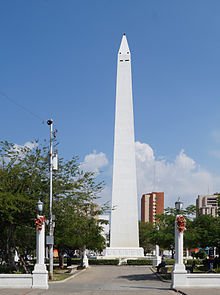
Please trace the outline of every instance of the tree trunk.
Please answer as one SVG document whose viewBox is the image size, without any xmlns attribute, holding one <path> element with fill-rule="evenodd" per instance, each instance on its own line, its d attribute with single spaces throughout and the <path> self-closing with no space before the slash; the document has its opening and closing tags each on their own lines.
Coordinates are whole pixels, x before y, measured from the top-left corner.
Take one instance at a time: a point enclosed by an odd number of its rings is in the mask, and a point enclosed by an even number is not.
<svg viewBox="0 0 220 295">
<path fill-rule="evenodd" d="M 26 274 L 30 273 L 29 272 L 26 266 L 26 265 L 23 255 L 20 255 L 20 254 L 17 247 L 15 247 L 15 249 L 17 252 L 22 266 Z"/>
<path fill-rule="evenodd" d="M 174 259 L 174 249 L 171 249 L 172 253 L 172 254 L 171 258 Z"/>
<path fill-rule="evenodd" d="M 9 226 L 8 224 L 7 231 L 6 248 L 6 263 L 9 267 L 14 268 L 15 268 L 15 263 L 14 259 L 15 253 L 15 248 L 13 244 L 14 230 L 14 226 L 10 224 Z"/>
<path fill-rule="evenodd" d="M 59 268 L 62 269 L 64 268 L 64 256 L 61 250 L 59 248 L 58 250 L 59 264 Z"/>
</svg>

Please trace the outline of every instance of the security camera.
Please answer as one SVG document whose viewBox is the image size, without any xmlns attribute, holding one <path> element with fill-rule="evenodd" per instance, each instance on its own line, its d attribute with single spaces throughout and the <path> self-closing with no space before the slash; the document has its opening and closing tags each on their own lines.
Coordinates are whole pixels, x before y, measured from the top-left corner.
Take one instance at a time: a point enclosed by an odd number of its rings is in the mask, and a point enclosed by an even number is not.
<svg viewBox="0 0 220 295">
<path fill-rule="evenodd" d="M 54 120 L 50 119 L 48 121 L 47 119 L 47 124 L 50 125 L 54 122 L 52 121 Z"/>
</svg>

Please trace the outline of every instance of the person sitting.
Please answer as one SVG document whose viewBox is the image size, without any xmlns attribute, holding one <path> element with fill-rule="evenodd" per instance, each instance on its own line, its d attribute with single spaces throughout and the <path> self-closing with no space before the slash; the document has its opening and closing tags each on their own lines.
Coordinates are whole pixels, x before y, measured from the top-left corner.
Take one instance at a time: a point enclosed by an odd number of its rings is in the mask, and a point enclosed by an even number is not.
<svg viewBox="0 0 220 295">
<path fill-rule="evenodd" d="M 166 266 L 166 262 L 162 259 L 161 263 L 158 264 L 157 269 L 157 273 L 159 273 L 161 268 L 162 268 Z"/>
</svg>

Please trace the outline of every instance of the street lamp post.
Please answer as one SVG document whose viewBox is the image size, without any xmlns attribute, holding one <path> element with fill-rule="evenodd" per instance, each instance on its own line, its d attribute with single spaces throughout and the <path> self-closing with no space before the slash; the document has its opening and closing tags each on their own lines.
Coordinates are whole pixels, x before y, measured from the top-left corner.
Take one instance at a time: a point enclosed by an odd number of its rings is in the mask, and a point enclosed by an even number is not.
<svg viewBox="0 0 220 295">
<path fill-rule="evenodd" d="M 33 283 L 32 287 L 35 288 L 48 289 L 48 273 L 46 269 L 45 260 L 45 216 L 42 214 L 43 210 L 43 201 L 42 203 L 40 199 L 37 203 L 37 208 L 36 208 L 38 212 L 37 217 L 35 220 L 36 230 L 36 263 L 34 267 L 33 276 Z"/>
<path fill-rule="evenodd" d="M 183 235 L 186 228 L 186 222 L 185 218 L 181 213 L 182 207 L 183 209 L 183 204 L 180 200 L 180 197 L 176 203 L 175 201 L 175 207 L 177 214 L 175 220 L 175 262 L 174 267 L 172 273 L 172 285 L 171 283 L 172 288 L 176 288 L 176 286 L 181 285 L 185 286 L 185 278 L 186 280 L 185 274 L 187 273 L 183 261 Z"/>
<path fill-rule="evenodd" d="M 35 220 L 36 230 L 37 230 L 36 241 L 37 246 L 36 247 L 36 251 L 37 251 L 36 255 L 37 261 L 36 259 L 36 264 L 44 265 L 45 253 L 45 216 L 42 215 L 43 209 L 43 202 L 39 199 L 37 203 L 37 208 L 36 208 L 38 212 L 37 219 Z"/>
<path fill-rule="evenodd" d="M 183 262 L 183 235 L 186 228 L 186 221 L 185 217 L 181 214 L 180 214 L 183 207 L 183 203 L 182 203 L 179 198 L 177 202 L 175 202 L 175 207 L 178 214 L 176 215 L 175 224 L 175 260 L 174 271 L 185 271 L 185 266 Z"/>
</svg>

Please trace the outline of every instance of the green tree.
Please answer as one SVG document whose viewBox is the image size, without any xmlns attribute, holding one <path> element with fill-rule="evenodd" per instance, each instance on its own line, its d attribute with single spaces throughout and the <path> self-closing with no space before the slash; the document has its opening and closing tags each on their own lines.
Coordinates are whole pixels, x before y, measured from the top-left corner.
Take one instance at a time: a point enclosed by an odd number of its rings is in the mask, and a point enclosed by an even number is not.
<svg viewBox="0 0 220 295">
<path fill-rule="evenodd" d="M 195 214 L 195 210 L 196 210 L 194 205 L 191 205 L 184 209 L 179 212 L 174 208 L 169 207 L 164 210 L 164 214 L 158 215 L 157 216 L 157 221 L 150 234 L 151 239 L 152 243 L 157 244 L 159 245 L 161 249 L 167 249 L 172 251 L 172 257 L 174 253 L 175 240 L 174 242 L 175 236 L 175 219 L 177 214 L 182 214 L 186 217 L 187 221 L 187 228 L 191 227 L 191 219 Z M 190 244 L 191 240 L 192 232 L 190 231 L 186 231 L 187 235 L 184 235 L 185 241 L 185 245 L 189 245 L 194 244 L 192 243 Z"/>
<path fill-rule="evenodd" d="M 13 264 L 13 254 L 16 247 L 22 255 L 35 249 L 35 238 L 34 219 L 36 215 L 35 209 L 36 203 L 39 197 L 45 202 L 45 212 L 48 212 L 49 193 L 48 162 L 48 149 L 40 146 L 36 144 L 32 149 L 25 147 L 20 147 L 7 142 L 0 142 L 0 229 L 2 232 L 2 238 L 0 244 L 0 248 L 3 260 L 9 264 Z M 54 173 L 53 182 L 53 198 L 54 212 L 56 216 L 55 241 L 59 250 L 64 253 L 65 248 L 85 247 L 85 246 L 100 250 L 105 245 L 101 233 L 102 226 L 97 217 L 98 213 L 102 212 L 104 208 L 97 205 L 97 196 L 103 187 L 103 183 L 96 183 L 95 174 L 88 172 L 84 172 L 80 170 L 80 166 L 75 157 L 69 161 L 59 160 L 59 171 Z"/>
<path fill-rule="evenodd" d="M 154 244 L 152 244 L 152 238 L 153 224 L 148 222 L 139 222 L 139 239 L 140 247 L 142 247 L 143 248 L 145 253 L 146 253 L 153 250 L 154 248 Z"/>
<path fill-rule="evenodd" d="M 220 217 L 214 217 L 210 215 L 201 215 L 195 218 L 196 208 L 194 205 L 190 205 L 185 209 L 178 213 L 175 208 L 166 207 L 164 214 L 158 215 L 156 224 L 152 228 L 147 225 L 140 225 L 140 240 L 143 246 L 146 238 L 146 243 L 157 244 L 159 245 L 161 249 L 168 249 L 173 251 L 175 243 L 174 238 L 174 233 L 175 219 L 177 214 L 183 214 L 186 219 L 186 230 L 184 233 L 184 248 L 198 248 L 215 247 L 220 248 Z"/>
<path fill-rule="evenodd" d="M 159 245 L 161 249 L 168 249 L 172 250 L 174 246 L 174 231 L 175 217 L 174 213 L 170 214 L 164 213 L 165 214 L 158 215 L 157 218 L 157 222 L 154 227 L 152 233 L 152 239 L 154 243 L 155 244 Z"/>
<path fill-rule="evenodd" d="M 210 215 L 201 215 L 199 216 L 193 220 L 189 231 L 189 239 L 191 240 L 192 246 L 201 248 L 210 247 L 217 247 L 220 239 L 220 228 L 219 219 L 214 217 Z"/>
<path fill-rule="evenodd" d="M 196 216 L 196 206 L 194 205 L 189 205 L 189 206 L 184 209 L 186 210 L 183 210 L 183 214 L 189 219 L 194 219 Z"/>
<path fill-rule="evenodd" d="M 83 252 L 87 248 L 91 250 L 96 250 L 101 251 L 105 246 L 105 240 L 102 234 L 102 221 L 97 217 L 104 212 L 107 207 L 104 205 L 100 207 L 97 203 L 98 195 L 101 191 L 103 187 L 103 183 L 96 183 L 95 178 L 95 174 L 90 172 L 85 172 L 81 170 L 76 158 L 74 158 L 69 161 L 60 160 L 58 173 L 54 176 L 54 196 L 55 200 L 54 205 L 54 212 L 56 216 L 55 241 L 55 245 L 59 251 L 60 263 L 62 267 L 63 254 L 72 250 L 73 249 L 79 249 Z"/>
<path fill-rule="evenodd" d="M 36 149 L 36 153 L 34 155 L 29 148 L 16 146 L 7 142 L 1 142 L 0 145 L 0 228 L 2 235 L 0 244 L 2 259 L 11 266 L 15 265 L 13 257 L 15 252 L 15 247 L 23 256 L 28 248 L 31 250 L 34 249 L 34 245 L 33 222 L 35 213 L 36 197 L 40 193 L 42 196 L 44 189 L 43 178 L 39 176 L 38 168 L 39 170 L 41 167 L 41 162 L 39 149 Z M 24 233 L 29 242 L 28 247 L 24 247 L 24 236 L 20 233 Z"/>
</svg>

